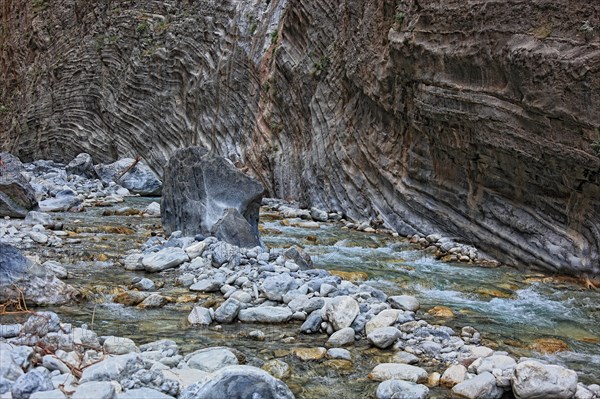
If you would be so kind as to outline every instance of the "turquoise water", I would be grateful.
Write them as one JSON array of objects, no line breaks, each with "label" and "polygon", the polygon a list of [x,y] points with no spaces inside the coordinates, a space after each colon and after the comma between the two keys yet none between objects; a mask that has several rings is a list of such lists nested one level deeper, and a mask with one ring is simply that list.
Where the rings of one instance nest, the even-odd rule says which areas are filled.
[{"label": "turquoise water", "polygon": [[[263,223],[265,243],[271,246],[285,246],[292,242],[304,247],[311,256],[316,266],[324,269],[368,272],[369,283],[391,294],[408,294],[416,296],[422,304],[422,313],[436,305],[446,306],[453,310],[455,317],[444,322],[449,326],[458,328],[467,325],[477,328],[490,346],[497,345],[498,349],[506,350],[517,356],[532,356],[544,358],[555,363],[562,364],[579,372],[581,380],[590,383],[600,381],[600,291],[586,289],[574,283],[556,281],[538,274],[528,273],[507,267],[486,268],[458,263],[442,263],[431,254],[417,248],[405,240],[384,235],[376,235],[344,229],[339,225],[323,225],[318,230],[283,225],[279,219]],[[559,338],[568,344],[570,350],[550,355],[543,355],[530,350],[533,341],[540,338]],[[436,323],[445,321],[436,319]]]},{"label": "turquoise water", "polygon": [[[525,273],[508,267],[490,268],[440,262],[432,255],[401,239],[382,234],[370,234],[344,229],[341,224],[323,224],[319,230],[285,225],[295,222],[279,220],[273,213],[264,212],[261,226],[263,241],[270,247],[286,247],[292,244],[301,246],[311,255],[316,267],[332,270],[367,272],[369,283],[391,294],[409,294],[418,297],[422,305],[419,315],[433,324],[446,324],[458,330],[469,324],[481,332],[485,344],[500,350],[506,350],[517,356],[542,356],[529,349],[534,340],[548,337],[559,338],[567,343],[569,351],[544,356],[549,361],[577,370],[581,381],[589,383],[600,381],[600,293],[569,283],[548,281],[547,276]],[[116,335],[129,337],[141,344],[165,337],[177,341],[185,353],[206,346],[222,345],[235,347],[247,355],[249,364],[258,365],[270,359],[280,358],[292,366],[292,377],[286,381],[298,398],[311,399],[343,395],[347,398],[373,397],[377,384],[365,378],[375,365],[389,360],[391,352],[370,349],[364,342],[352,348],[353,366],[349,371],[326,362],[301,362],[288,352],[296,347],[323,346],[327,337],[323,335],[301,335],[297,324],[275,325],[245,325],[237,323],[216,328],[199,329],[189,326],[186,321],[193,303],[171,303],[160,309],[143,310],[111,303],[113,295],[126,289],[131,279],[145,273],[124,271],[117,263],[128,250],[138,250],[151,233],[160,233],[160,219],[135,216],[101,216],[106,208],[95,208],[80,214],[59,214],[65,224],[65,230],[80,231],[71,238],[79,241],[57,249],[46,249],[41,258],[58,258],[66,264],[73,277],[69,282],[74,285],[88,287],[93,293],[89,301],[56,309],[63,319],[79,325],[84,322],[101,335]],[[161,293],[177,298],[190,292],[174,285],[174,277],[148,274],[155,282],[164,284]],[[450,319],[439,319],[428,315],[426,311],[437,305],[450,307],[456,316]],[[153,200],[144,198],[129,198],[124,205],[142,209]],[[248,331],[260,328],[266,335],[265,341],[258,342],[248,338]],[[133,234],[103,233],[106,227],[131,227]],[[433,389],[430,398],[447,398],[447,390]],[[291,343],[283,340],[287,337],[292,337]]]}]

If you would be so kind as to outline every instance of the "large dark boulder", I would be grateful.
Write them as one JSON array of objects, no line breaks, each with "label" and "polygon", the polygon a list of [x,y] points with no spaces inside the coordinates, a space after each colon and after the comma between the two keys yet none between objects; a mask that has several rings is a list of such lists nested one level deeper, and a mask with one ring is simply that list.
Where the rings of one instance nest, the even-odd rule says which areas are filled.
[{"label": "large dark boulder", "polygon": [[[161,214],[163,226],[168,234],[179,229],[186,235],[201,234],[205,235],[218,234],[224,240],[236,245],[240,243],[258,245],[258,230],[259,212],[264,190],[259,182],[236,169],[229,161],[201,147],[190,147],[176,151],[168,162],[164,175],[163,193],[161,201]],[[242,232],[248,229],[255,240],[240,239],[231,233],[235,223],[239,225],[238,230]],[[227,211],[230,207],[234,209],[243,217],[238,217],[235,212]],[[245,219],[249,226],[243,224],[241,219]],[[239,233],[245,237],[248,234]]]},{"label": "large dark boulder", "polygon": [[265,399],[294,399],[294,395],[284,383],[273,377],[263,370],[249,366],[236,365],[222,368],[210,376],[210,378],[191,385],[182,392],[180,399],[252,399],[256,398]]},{"label": "large dark boulder", "polygon": [[3,162],[0,166],[0,216],[8,216],[18,218],[24,218],[28,212],[37,206],[37,201],[35,197],[35,191],[29,183],[21,173],[24,169],[22,164],[19,159],[7,153],[0,153],[0,158]]},{"label": "large dark boulder", "polygon": [[65,166],[65,170],[68,175],[78,175],[83,177],[92,179],[98,177],[94,169],[92,158],[89,154],[85,153],[80,153],[68,164]]},{"label": "large dark boulder", "polygon": [[251,247],[260,246],[261,244],[258,234],[236,208],[229,208],[224,211],[224,215],[213,226],[211,230],[211,234],[221,241],[225,241],[233,245],[240,247]]},{"label": "large dark boulder", "polygon": [[32,305],[58,305],[67,303],[73,300],[77,297],[78,293],[74,288],[58,279],[51,270],[34,263],[22,255],[19,250],[10,245],[0,243],[0,303],[11,301],[19,301],[24,298],[26,303]]},{"label": "large dark boulder", "polygon": [[126,188],[133,194],[139,194],[143,196],[157,196],[161,195],[162,183],[158,176],[148,167],[144,161],[131,158],[124,158],[110,164],[99,164],[94,167],[96,173],[100,179],[106,183],[114,182]]}]

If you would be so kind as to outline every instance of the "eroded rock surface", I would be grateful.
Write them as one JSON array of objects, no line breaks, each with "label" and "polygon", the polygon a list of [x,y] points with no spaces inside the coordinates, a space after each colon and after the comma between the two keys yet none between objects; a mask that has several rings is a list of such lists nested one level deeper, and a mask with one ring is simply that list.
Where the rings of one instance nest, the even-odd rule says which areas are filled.
[{"label": "eroded rock surface", "polygon": [[19,250],[10,245],[0,243],[0,302],[20,303],[24,300],[26,304],[41,305],[61,305],[73,301],[80,294],[75,288],[59,280],[52,270],[34,263],[22,255]]},{"label": "eroded rock surface", "polygon": [[35,195],[35,191],[27,180],[22,174],[24,170],[23,166],[19,159],[7,153],[0,153],[0,216],[7,216],[11,217],[24,218],[30,210],[34,209],[38,204]]},{"label": "eroded rock surface", "polygon": [[206,235],[215,234],[218,238],[236,246],[251,247],[260,245],[258,230],[259,211],[264,190],[259,182],[236,169],[228,160],[200,147],[191,147],[177,151],[170,160],[165,171],[163,194],[161,201],[161,216],[164,228],[169,233],[179,230],[188,235],[202,234]]},{"label": "eroded rock surface", "polygon": [[81,0],[33,2],[11,0],[0,11],[5,27],[0,56],[0,131],[6,132],[0,145],[25,159],[52,158],[67,162],[80,152],[87,152],[99,163],[139,154],[160,174],[176,148],[199,144],[229,158],[255,175],[272,196],[299,200],[320,209],[339,210],[359,220],[380,219],[403,234],[439,232],[470,243],[506,263],[576,274],[599,275],[600,162],[593,144],[598,140],[600,91],[600,18],[595,1],[510,1],[499,3],[452,0],[447,2],[402,0],[398,2],[289,0],[190,3],[179,0],[169,3],[134,0],[124,7],[114,2],[88,2]]}]

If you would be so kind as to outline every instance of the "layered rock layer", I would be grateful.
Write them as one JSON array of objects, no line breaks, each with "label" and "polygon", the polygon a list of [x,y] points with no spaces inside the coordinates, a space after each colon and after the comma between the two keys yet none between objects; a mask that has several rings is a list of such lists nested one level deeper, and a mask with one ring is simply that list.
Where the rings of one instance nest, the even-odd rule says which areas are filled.
[{"label": "layered rock layer", "polygon": [[343,211],[355,219],[380,218],[403,234],[439,231],[475,245],[507,264],[540,267],[551,271],[598,276],[600,272],[600,163],[594,142],[600,141],[600,15],[594,2],[558,0],[506,1],[385,1],[247,0],[234,2],[142,1],[89,3],[81,0],[33,1],[6,0],[0,9],[3,33],[0,37],[1,113],[2,149],[15,152],[24,159],[51,158],[67,162],[80,152],[89,152],[97,163],[139,154],[160,176],[169,156],[178,148],[199,144],[227,157],[256,176],[273,196],[299,200],[323,208]]}]

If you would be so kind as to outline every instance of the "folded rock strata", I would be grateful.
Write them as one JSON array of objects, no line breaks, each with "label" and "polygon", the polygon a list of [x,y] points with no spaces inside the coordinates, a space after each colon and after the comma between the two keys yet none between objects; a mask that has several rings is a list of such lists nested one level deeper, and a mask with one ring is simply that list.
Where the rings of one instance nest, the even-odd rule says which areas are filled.
[{"label": "folded rock strata", "polygon": [[0,145],[27,160],[46,157],[67,162],[80,152],[88,152],[98,163],[140,154],[160,176],[175,149],[199,144],[224,156],[256,176],[271,195],[346,214],[359,220],[380,219],[403,234],[439,232],[476,246],[505,263],[579,275],[599,276],[600,164],[595,143],[600,140],[600,19],[595,2],[579,0],[490,1],[348,1],[287,0],[222,2],[217,1],[160,3],[136,0],[121,8],[111,2],[27,2],[8,0],[0,11],[5,33],[0,50],[0,130],[6,132]]}]

